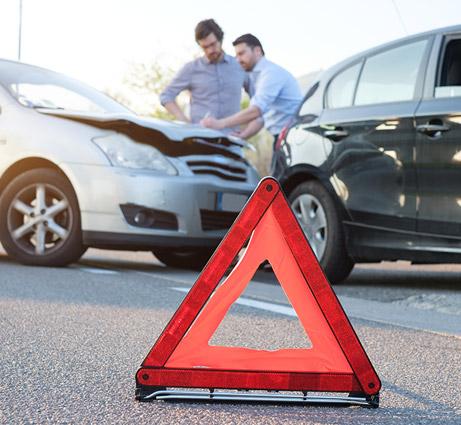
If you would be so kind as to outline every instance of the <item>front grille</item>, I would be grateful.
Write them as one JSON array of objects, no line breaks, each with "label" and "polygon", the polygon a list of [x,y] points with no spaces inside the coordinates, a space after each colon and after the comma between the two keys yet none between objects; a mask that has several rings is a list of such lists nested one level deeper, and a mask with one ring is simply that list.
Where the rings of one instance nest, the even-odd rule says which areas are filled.
[{"label": "front grille", "polygon": [[200,160],[188,160],[187,164],[190,168],[194,174],[209,175],[214,175],[226,180],[235,181],[246,181],[246,167],[244,166],[224,164],[219,162],[206,161]]},{"label": "front grille", "polygon": [[200,211],[202,228],[204,231],[217,230],[226,230],[231,227],[233,223],[238,215],[238,212],[217,211],[201,209]]}]

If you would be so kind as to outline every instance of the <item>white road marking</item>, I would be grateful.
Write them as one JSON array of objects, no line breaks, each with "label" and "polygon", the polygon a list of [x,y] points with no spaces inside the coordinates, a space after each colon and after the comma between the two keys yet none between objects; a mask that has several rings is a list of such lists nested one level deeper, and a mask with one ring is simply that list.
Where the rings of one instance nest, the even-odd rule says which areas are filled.
[{"label": "white road marking", "polygon": [[165,273],[146,272],[136,271],[137,274],[148,276],[155,278],[166,280],[177,283],[188,285],[192,285],[195,281],[196,277],[195,275],[191,273],[187,273],[187,279],[185,278],[178,277],[174,275],[165,272]]},{"label": "white road marking", "polygon": [[103,274],[110,275],[119,274],[120,272],[113,270],[107,269],[95,268],[79,267],[80,270],[86,272],[96,274]]},{"label": "white road marking", "polygon": [[[235,303],[246,306],[251,307],[258,309],[277,313],[292,317],[298,317],[295,311],[292,307],[284,306],[278,304],[274,304],[242,297],[239,297]],[[181,292],[188,293],[191,288],[177,287],[171,288],[172,289]]]},{"label": "white road marking", "polygon": [[[410,308],[400,308],[390,303],[385,303],[342,296],[340,301],[348,317],[389,325],[397,326],[413,330],[428,332],[444,336],[450,336],[461,339],[461,335],[458,317],[450,315],[445,315],[435,312],[423,312]],[[242,305],[276,313],[291,317],[297,317],[295,310],[291,307],[241,297],[237,299],[236,303]],[[174,287],[170,289],[182,292],[188,293],[191,288],[178,287]],[[366,306],[371,307],[367,310]]]},{"label": "white road marking", "polygon": [[452,336],[457,338],[461,338],[461,321],[459,315],[447,314],[432,310],[423,310],[409,306],[406,306],[393,303],[368,300],[344,296],[340,296],[339,299],[344,309],[349,316],[359,319],[416,330],[429,332],[445,336]]},{"label": "white road marking", "polygon": [[[461,338],[461,323],[459,315],[447,314],[436,311],[418,309],[410,306],[399,305],[394,303],[375,301],[352,297],[344,296],[338,296],[339,300],[348,317],[394,326],[415,330],[428,332],[440,335]],[[236,303],[258,309],[277,313],[292,317],[298,317],[292,307],[273,303],[240,297]],[[161,278],[173,282],[186,285],[192,285],[195,281],[198,275],[192,273],[188,274],[178,272],[170,275],[166,273],[155,273],[137,272],[155,278]],[[172,289],[186,293],[191,289],[182,287],[171,288]],[[259,283],[261,285],[268,285],[268,290],[271,284]]]}]

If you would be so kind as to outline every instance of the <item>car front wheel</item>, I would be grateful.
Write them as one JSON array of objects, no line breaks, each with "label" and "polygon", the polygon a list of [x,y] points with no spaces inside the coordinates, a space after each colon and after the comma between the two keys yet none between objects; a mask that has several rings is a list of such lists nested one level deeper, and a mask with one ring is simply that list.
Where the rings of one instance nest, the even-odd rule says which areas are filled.
[{"label": "car front wheel", "polygon": [[289,202],[294,213],[312,249],[331,283],[339,283],[348,277],[354,265],[352,260],[347,253],[343,228],[340,220],[338,211],[331,196],[325,188],[317,181],[307,181],[297,186],[289,195]]},{"label": "car front wheel", "polygon": [[0,239],[4,248],[11,257],[24,264],[44,266],[63,266],[77,260],[84,252],[82,241],[79,206],[71,184],[56,170],[43,168],[30,170],[15,178],[7,185],[0,198]]}]

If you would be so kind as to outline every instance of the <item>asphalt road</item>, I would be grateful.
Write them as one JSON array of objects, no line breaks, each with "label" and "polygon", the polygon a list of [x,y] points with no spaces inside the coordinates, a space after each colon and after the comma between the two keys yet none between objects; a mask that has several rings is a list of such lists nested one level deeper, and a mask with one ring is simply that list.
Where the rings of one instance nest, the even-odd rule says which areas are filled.
[{"label": "asphalt road", "polygon": [[[119,253],[90,250],[79,263],[63,269],[26,267],[16,264],[0,253],[0,423],[225,423],[266,424],[291,423],[316,424],[461,424],[460,368],[461,360],[461,266],[410,266],[404,263],[358,266],[345,284],[336,286],[335,289],[383,383],[380,409],[244,404],[219,404],[186,402],[172,403],[163,402],[139,403],[134,400],[134,374],[195,279],[196,274],[163,267],[148,253]],[[213,343],[267,348],[303,346],[305,337],[283,294],[270,272],[258,272],[239,303],[233,306],[213,338]]]}]

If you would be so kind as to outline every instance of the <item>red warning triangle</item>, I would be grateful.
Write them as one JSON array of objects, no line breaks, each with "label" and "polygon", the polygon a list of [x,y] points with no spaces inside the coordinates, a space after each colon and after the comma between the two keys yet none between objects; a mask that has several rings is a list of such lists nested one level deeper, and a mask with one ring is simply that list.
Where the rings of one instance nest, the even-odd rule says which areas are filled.
[{"label": "red warning triangle", "polygon": [[[267,178],[261,182],[161,335],[135,375],[139,390],[162,387],[212,388],[338,392],[362,393],[369,396],[378,394],[381,383],[337,298],[325,277],[319,264],[275,179]],[[221,322],[232,305],[244,291],[259,266],[265,260],[269,261],[278,280],[312,343],[312,347],[271,350],[260,350],[238,347],[212,346],[209,342]],[[232,261],[249,238],[249,243],[243,256],[226,279],[220,283]]]}]

